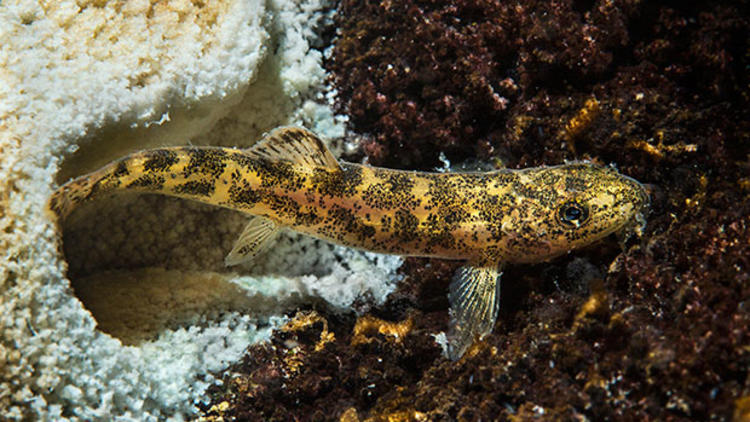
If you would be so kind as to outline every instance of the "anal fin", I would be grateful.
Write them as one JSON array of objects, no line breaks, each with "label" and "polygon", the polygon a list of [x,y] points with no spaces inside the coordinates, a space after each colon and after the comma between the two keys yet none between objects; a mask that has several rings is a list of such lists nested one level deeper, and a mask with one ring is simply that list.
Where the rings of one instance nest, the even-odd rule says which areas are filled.
[{"label": "anal fin", "polygon": [[475,339],[480,339],[491,332],[494,327],[499,310],[500,296],[500,264],[496,262],[470,262],[456,270],[449,292],[451,324],[448,336],[448,354],[450,359],[455,360],[459,359],[472,344]]},{"label": "anal fin", "polygon": [[264,250],[279,231],[279,226],[274,222],[267,218],[257,216],[252,218],[246,226],[225,259],[225,265],[230,266],[236,265],[247,262],[251,260]]}]

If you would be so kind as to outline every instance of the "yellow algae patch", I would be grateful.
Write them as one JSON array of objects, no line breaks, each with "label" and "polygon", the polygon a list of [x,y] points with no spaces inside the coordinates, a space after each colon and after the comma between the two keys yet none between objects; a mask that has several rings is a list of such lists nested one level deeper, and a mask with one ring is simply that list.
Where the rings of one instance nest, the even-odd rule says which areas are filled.
[{"label": "yellow algae patch", "polygon": [[733,418],[733,422],[746,422],[750,421],[750,395],[741,397],[735,401],[735,406]]},{"label": "yellow algae patch", "polygon": [[708,180],[707,175],[703,174],[698,178],[699,184],[699,188],[695,194],[691,197],[685,199],[685,204],[687,208],[695,208],[700,206],[704,202],[707,192],[708,184]]},{"label": "yellow algae patch", "polygon": [[411,408],[413,402],[406,396],[404,387],[396,387],[397,396],[388,400],[384,400],[380,399],[369,413],[369,416],[361,418],[355,408],[351,407],[345,410],[339,418],[339,422],[397,422],[420,421],[425,421],[429,420],[429,415]]},{"label": "yellow algae patch", "polygon": [[609,310],[608,296],[602,285],[601,281],[600,281],[592,285],[592,292],[588,299],[581,307],[574,320],[573,326],[573,330],[577,329],[582,325],[584,320],[590,316],[595,315],[600,315],[605,313]]},{"label": "yellow algae patch", "polygon": [[216,416],[201,416],[197,421],[204,422],[224,422],[224,414],[230,407],[230,402],[224,401],[216,405],[213,405],[208,411],[208,413],[216,414]]},{"label": "yellow algae patch", "polygon": [[495,346],[491,346],[485,341],[477,338],[473,343],[467,350],[465,354],[462,358],[462,360],[466,361],[471,359],[475,357],[485,350],[485,349],[489,348],[489,352],[490,356],[494,357],[498,355],[498,350]]},{"label": "yellow algae patch", "polygon": [[[317,324],[321,324],[322,328],[319,339],[316,343],[313,349],[316,352],[322,351],[328,343],[335,341],[335,335],[328,330],[328,321],[315,311],[298,311],[294,318],[281,327],[281,331],[287,333],[294,333],[304,331],[311,328]],[[294,340],[290,339],[285,342],[287,349],[283,358],[284,364],[283,370],[288,377],[297,374],[303,365],[303,360],[304,352],[301,345]]]},{"label": "yellow algae patch", "polygon": [[598,100],[592,98],[587,100],[582,108],[578,111],[574,117],[569,120],[562,131],[561,136],[566,141],[571,142],[590,126],[599,115],[601,110],[600,104]]},{"label": "yellow algae patch", "polygon": [[353,406],[350,408],[346,409],[341,415],[339,419],[340,422],[359,422],[360,420],[356,410]]},{"label": "yellow algae patch", "polygon": [[516,138],[520,138],[523,135],[524,131],[530,127],[534,120],[534,118],[529,116],[525,116],[517,116],[514,120],[512,126],[512,132]]},{"label": "yellow algae patch", "polygon": [[406,335],[413,329],[413,319],[411,318],[398,322],[390,322],[367,315],[358,319],[353,330],[353,336],[350,345],[355,346],[359,344],[369,343],[373,341],[372,335],[376,334],[380,334],[386,337],[390,341],[397,342],[401,342]]},{"label": "yellow algae patch", "polygon": [[[656,139],[649,139],[649,141],[639,139],[630,140],[626,145],[627,147],[645,152],[652,157],[656,159],[662,159],[665,155],[672,154],[692,153],[697,151],[697,144],[687,144],[683,142],[668,145],[664,143],[665,134],[663,130],[657,130],[654,137]],[[655,144],[648,142],[654,140],[658,142]]]},{"label": "yellow algae patch", "polygon": [[322,351],[326,344],[336,341],[334,333],[329,331],[327,320],[314,311],[299,311],[292,320],[286,323],[281,329],[284,332],[293,332],[303,330],[317,323],[322,323],[323,327],[321,332],[319,341],[315,344],[314,351]]}]

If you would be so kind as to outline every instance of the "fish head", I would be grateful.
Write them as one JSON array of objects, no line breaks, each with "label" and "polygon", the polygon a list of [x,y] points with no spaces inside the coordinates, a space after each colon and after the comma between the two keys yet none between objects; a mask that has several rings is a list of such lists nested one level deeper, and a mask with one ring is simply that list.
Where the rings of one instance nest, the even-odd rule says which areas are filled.
[{"label": "fish head", "polygon": [[533,169],[519,174],[521,204],[516,226],[516,239],[511,241],[508,247],[510,255],[518,257],[517,261],[536,262],[547,260],[595,242],[613,233],[640,233],[645,225],[645,217],[650,205],[649,195],[643,185],[631,178],[621,174],[612,168],[585,163],[576,163],[559,166]]}]

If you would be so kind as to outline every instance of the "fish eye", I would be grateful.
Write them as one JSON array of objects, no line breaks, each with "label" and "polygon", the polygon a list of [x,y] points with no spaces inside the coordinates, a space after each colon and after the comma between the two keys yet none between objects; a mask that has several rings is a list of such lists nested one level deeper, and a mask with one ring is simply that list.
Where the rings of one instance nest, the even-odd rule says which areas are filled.
[{"label": "fish eye", "polygon": [[575,201],[571,201],[564,204],[559,208],[558,215],[559,220],[565,225],[572,227],[579,227],[587,220],[589,215],[588,210],[585,206]]}]

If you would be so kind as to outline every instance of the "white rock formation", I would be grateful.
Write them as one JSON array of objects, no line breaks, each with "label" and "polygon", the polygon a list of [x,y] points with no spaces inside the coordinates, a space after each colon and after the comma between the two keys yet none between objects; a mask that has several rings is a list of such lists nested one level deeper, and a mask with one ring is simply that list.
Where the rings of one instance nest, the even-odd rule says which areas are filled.
[{"label": "white rock formation", "polygon": [[0,2],[0,399],[1,419],[52,420],[179,420],[195,418],[195,403],[214,380],[210,373],[239,358],[248,345],[264,339],[295,305],[317,296],[343,310],[360,297],[382,302],[396,280],[397,258],[367,254],[296,236],[285,237],[253,268],[230,272],[220,264],[245,218],[232,212],[162,197],[139,196],[96,203],[65,226],[65,258],[59,251],[60,234],[43,212],[47,197],[61,183],[128,152],[149,147],[181,144],[250,145],[264,132],[280,124],[302,124],[331,140],[343,137],[343,126],[328,105],[318,31],[332,13],[326,0],[219,0],[207,2],[180,0],[87,0],[48,2],[14,0]]}]

